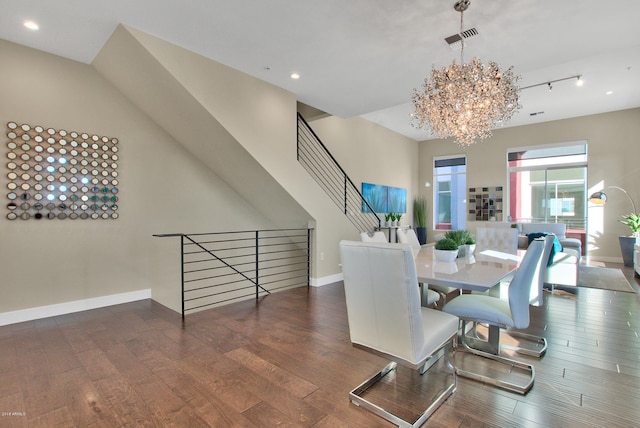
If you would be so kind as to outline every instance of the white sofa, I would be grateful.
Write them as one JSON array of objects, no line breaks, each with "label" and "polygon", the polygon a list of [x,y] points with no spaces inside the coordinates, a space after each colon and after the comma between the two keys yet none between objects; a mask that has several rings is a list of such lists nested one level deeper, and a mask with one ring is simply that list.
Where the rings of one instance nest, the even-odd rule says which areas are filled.
[{"label": "white sofa", "polygon": [[575,251],[579,262],[582,253],[581,242],[579,239],[571,238],[567,238],[566,233],[566,224],[562,223],[522,223],[521,232],[523,235],[527,235],[531,233],[539,233],[543,232],[556,235],[563,249],[570,249]]},{"label": "white sofa", "polygon": [[547,270],[545,281],[546,284],[576,286],[578,283],[578,266],[581,256],[581,244],[580,240],[566,237],[566,225],[559,223],[522,223],[522,234],[519,238],[519,248],[525,249],[528,245],[528,234],[535,233],[546,233],[556,235],[562,247],[562,251],[555,253],[552,265]]}]

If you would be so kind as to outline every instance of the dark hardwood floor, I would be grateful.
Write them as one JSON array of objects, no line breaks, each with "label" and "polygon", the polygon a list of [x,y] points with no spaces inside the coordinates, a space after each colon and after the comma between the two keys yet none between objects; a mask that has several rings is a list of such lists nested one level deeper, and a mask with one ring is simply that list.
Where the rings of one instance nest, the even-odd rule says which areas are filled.
[{"label": "dark hardwood floor", "polygon": [[[385,421],[349,403],[348,392],[385,364],[384,360],[350,345],[342,285],[337,284],[318,288],[300,288],[268,296],[258,303],[247,301],[190,315],[183,327],[179,315],[152,301],[145,301],[0,327],[0,427],[76,426],[101,427],[137,426],[220,427],[231,426],[376,427],[391,426]],[[444,427],[583,427],[631,427],[640,425],[640,294],[578,288],[573,292],[546,293],[544,307],[533,308],[530,332],[548,337],[549,352],[541,359],[517,356],[536,365],[536,383],[525,397],[459,377],[457,392],[428,420],[427,426]],[[623,269],[637,292],[640,288],[630,268]],[[399,390],[397,399],[411,401]]]}]

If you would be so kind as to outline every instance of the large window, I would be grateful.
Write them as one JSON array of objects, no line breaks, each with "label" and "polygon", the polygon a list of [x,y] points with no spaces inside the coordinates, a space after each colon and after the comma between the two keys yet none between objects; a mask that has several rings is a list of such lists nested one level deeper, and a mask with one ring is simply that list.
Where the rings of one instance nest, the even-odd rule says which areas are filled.
[{"label": "large window", "polygon": [[455,157],[439,158],[434,159],[434,229],[464,229],[466,225],[466,158],[462,156]]},{"label": "large window", "polygon": [[584,231],[586,226],[586,206],[587,146],[585,141],[568,144],[516,149],[508,151],[509,180],[509,213],[513,222],[539,222],[566,223],[569,230]]}]

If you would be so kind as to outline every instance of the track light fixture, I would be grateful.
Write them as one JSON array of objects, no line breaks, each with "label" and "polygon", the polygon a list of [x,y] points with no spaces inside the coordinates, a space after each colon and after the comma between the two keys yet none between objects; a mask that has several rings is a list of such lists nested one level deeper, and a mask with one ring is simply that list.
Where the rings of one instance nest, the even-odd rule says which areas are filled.
[{"label": "track light fixture", "polygon": [[564,81],[572,79],[576,79],[576,85],[579,86],[583,86],[584,82],[581,75],[573,75],[575,76],[571,76],[559,79],[544,82],[523,87],[519,89],[522,90],[540,86],[546,85],[548,86],[548,90],[551,91],[552,89],[552,84],[558,82]]}]

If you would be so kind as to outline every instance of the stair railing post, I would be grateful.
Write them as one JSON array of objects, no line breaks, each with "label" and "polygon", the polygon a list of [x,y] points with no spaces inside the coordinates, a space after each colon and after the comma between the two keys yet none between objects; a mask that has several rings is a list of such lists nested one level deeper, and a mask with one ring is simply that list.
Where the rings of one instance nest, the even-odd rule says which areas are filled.
[{"label": "stair railing post", "polygon": [[348,178],[346,174],[344,174],[344,211],[345,215],[348,215],[348,211],[347,192],[347,188]]},{"label": "stair railing post", "polygon": [[184,236],[182,233],[180,237],[181,253],[181,293],[182,297],[181,302],[182,319],[184,323],[185,315],[185,275],[184,252]]},{"label": "stair railing post", "polygon": [[310,247],[311,229],[307,229],[307,284],[309,287],[310,283],[310,262],[311,260],[310,255],[311,249]]},{"label": "stair railing post", "polygon": [[259,232],[257,229],[255,232],[255,282],[256,296],[256,300],[258,300],[259,296]]}]

